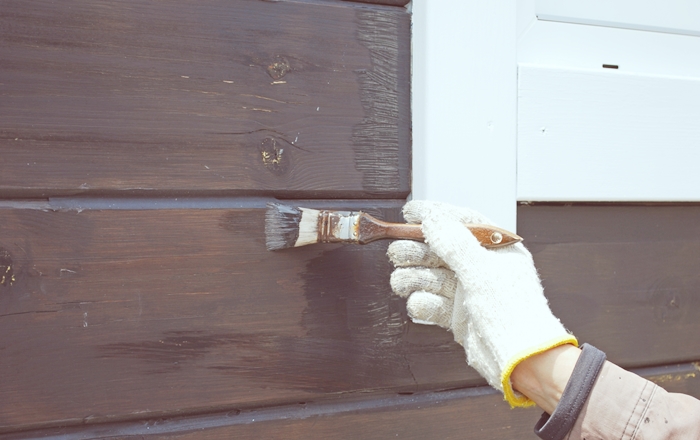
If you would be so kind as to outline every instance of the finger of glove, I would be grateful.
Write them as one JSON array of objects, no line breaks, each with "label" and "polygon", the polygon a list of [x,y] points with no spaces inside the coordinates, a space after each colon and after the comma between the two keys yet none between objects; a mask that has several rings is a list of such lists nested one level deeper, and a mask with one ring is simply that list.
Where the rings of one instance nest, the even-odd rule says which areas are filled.
[{"label": "finger of glove", "polygon": [[414,266],[431,267],[435,268],[440,267],[446,267],[446,264],[433,252],[427,244],[408,240],[399,240],[391,243],[388,248],[387,254],[392,264],[396,267],[405,267]]},{"label": "finger of glove", "polygon": [[453,304],[453,300],[424,291],[417,291],[410,295],[407,301],[407,311],[412,320],[417,323],[424,323],[437,325],[446,329],[450,329]]},{"label": "finger of glove", "polygon": [[464,208],[441,202],[418,200],[413,200],[404,205],[403,212],[404,219],[409,223],[417,224],[422,223],[423,219],[432,213],[436,213],[441,216],[448,217],[467,223],[494,224],[488,218],[478,212],[468,208]]},{"label": "finger of glove", "polygon": [[425,291],[448,298],[454,298],[457,282],[454,272],[448,269],[442,268],[428,268],[417,267],[413,268],[398,268],[391,274],[390,281],[391,287],[394,293],[402,297],[407,297],[412,293],[418,291]]},{"label": "finger of glove", "polygon": [[441,258],[458,276],[463,276],[472,268],[477,267],[486,261],[489,251],[484,248],[464,224],[459,221],[432,214],[424,219],[422,227],[426,242],[437,256]]}]

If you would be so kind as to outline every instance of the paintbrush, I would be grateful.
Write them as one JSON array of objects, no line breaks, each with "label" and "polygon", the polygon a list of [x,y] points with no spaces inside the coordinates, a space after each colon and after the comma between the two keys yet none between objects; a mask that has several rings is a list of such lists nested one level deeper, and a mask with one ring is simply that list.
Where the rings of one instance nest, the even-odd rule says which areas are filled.
[{"label": "paintbrush", "polygon": [[[366,244],[379,239],[406,239],[418,241],[425,241],[420,224],[392,223],[381,221],[363,212],[320,210],[289,206],[276,203],[268,203],[265,222],[266,242],[267,250],[276,250],[318,243],[343,243]],[[464,224],[485,248],[498,248],[522,241],[522,237],[503,229],[485,224]]]}]

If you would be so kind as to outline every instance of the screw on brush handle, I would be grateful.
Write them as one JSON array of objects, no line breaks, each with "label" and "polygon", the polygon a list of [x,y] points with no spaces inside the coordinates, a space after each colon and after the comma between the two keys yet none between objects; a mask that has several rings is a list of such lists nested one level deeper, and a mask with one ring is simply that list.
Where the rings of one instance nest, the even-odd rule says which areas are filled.
[{"label": "screw on brush handle", "polygon": [[[365,244],[380,239],[405,239],[419,241],[424,241],[424,236],[421,229],[421,225],[417,224],[390,223],[379,220],[365,213],[360,213],[358,225],[358,243]],[[465,224],[465,225],[475,236],[482,245],[487,248],[498,248],[513,244],[522,241],[522,237],[504,229],[489,225],[479,224]]]}]

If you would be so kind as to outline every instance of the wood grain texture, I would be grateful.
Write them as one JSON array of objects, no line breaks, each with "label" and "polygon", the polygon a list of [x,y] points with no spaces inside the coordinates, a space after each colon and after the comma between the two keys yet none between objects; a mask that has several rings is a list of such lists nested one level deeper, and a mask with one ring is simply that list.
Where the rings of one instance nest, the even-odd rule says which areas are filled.
[{"label": "wood grain texture", "polygon": [[582,342],[589,342],[607,353],[610,360],[627,368],[636,366],[700,360],[700,340],[694,336],[700,333],[700,205],[687,204],[683,205],[549,205],[519,206],[518,211],[518,232],[532,252],[553,311]]},{"label": "wood grain texture", "polygon": [[[188,200],[180,198],[151,209],[135,200],[60,201],[23,210],[17,202],[0,212],[0,323],[0,430],[135,419],[172,414],[261,406],[384,389],[410,390],[460,386],[482,383],[477,374],[467,368],[462,350],[443,329],[407,324],[404,301],[390,293],[386,241],[362,246],[318,245],[273,252],[265,250],[264,225],[264,200]],[[396,222],[401,201],[363,202],[304,202],[307,207],[364,208],[378,217]]]},{"label": "wood grain texture", "polygon": [[[429,390],[480,385],[484,381],[465,365],[463,351],[443,329],[407,323],[404,301],[390,294],[386,242],[360,246],[320,245],[274,252],[265,251],[263,231],[264,199],[177,199],[169,200],[108,199],[55,199],[46,203],[4,202],[0,215],[0,337],[0,430],[6,432],[31,428],[137,420],[216,411],[231,411],[365,393]],[[700,345],[686,336],[700,332],[700,305],[697,297],[700,207],[569,207],[533,206],[520,208],[520,231],[535,257],[555,313],[581,339],[604,349],[613,362],[629,367],[700,360]],[[357,209],[363,206],[379,218],[396,222],[401,201],[304,201],[302,206]]]},{"label": "wood grain texture", "polygon": [[212,194],[299,197],[404,197],[410,192],[410,14],[403,8],[331,1],[179,0],[167,4],[153,0],[32,2],[4,1],[0,21],[0,130],[0,193],[7,197],[30,197],[84,193]]},{"label": "wood grain texture", "polygon": [[[195,439],[205,438],[210,439],[305,439],[309,438],[340,439],[376,439],[397,438],[422,440],[427,439],[537,439],[532,430],[541,413],[540,409],[510,409],[499,394],[487,386],[454,390],[376,397],[352,398],[339,398],[317,402],[299,402],[292,405],[194,416],[151,419],[136,422],[33,431],[0,436],[4,440],[15,440],[35,438],[70,440],[112,437],[121,438]],[[682,364],[634,371],[670,391],[700,396],[700,377],[698,364]]]},{"label": "wood grain texture", "polygon": [[473,389],[454,390],[442,392],[410,395],[397,395],[372,399],[338,399],[326,402],[303,402],[287,406],[187,418],[157,419],[135,423],[107,424],[102,426],[36,431],[0,436],[4,440],[15,440],[40,437],[65,440],[99,438],[113,436],[119,438],[138,438],[143,435],[149,438],[196,439],[239,439],[306,439],[310,438],[347,439],[384,439],[388,438],[439,439],[531,438],[532,427],[541,413],[537,410],[513,410],[490,388],[478,387]]}]

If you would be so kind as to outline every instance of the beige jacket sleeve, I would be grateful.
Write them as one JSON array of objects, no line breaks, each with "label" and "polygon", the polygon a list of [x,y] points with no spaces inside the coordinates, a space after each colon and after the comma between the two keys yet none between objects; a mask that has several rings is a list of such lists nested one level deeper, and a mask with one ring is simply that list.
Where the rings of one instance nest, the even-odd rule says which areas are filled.
[{"label": "beige jacket sleeve", "polygon": [[567,439],[584,439],[588,440],[599,439],[643,440],[678,439],[700,439],[700,401],[687,395],[668,392],[651,382],[633,373],[627,371],[606,361],[576,422]]}]

